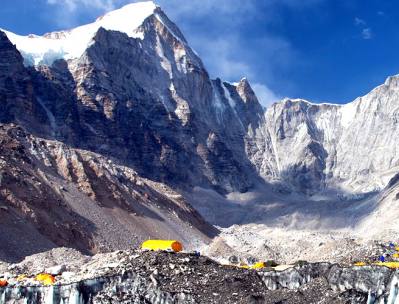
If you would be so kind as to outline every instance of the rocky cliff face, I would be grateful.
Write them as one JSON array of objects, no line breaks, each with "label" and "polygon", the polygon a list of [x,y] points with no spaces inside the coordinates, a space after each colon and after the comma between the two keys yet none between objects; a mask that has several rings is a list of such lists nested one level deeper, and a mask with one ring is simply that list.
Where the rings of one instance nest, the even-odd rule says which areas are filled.
[{"label": "rocky cliff face", "polygon": [[305,192],[313,193],[320,190],[331,190],[341,192],[349,195],[375,193],[383,189],[398,171],[399,162],[396,141],[398,130],[398,75],[387,79],[385,83],[368,94],[346,105],[319,104],[313,104],[303,100],[291,100],[287,99],[270,107],[265,114],[265,122],[257,131],[256,147],[251,152],[250,157],[262,176],[269,180],[275,179],[284,181],[295,188]]}]

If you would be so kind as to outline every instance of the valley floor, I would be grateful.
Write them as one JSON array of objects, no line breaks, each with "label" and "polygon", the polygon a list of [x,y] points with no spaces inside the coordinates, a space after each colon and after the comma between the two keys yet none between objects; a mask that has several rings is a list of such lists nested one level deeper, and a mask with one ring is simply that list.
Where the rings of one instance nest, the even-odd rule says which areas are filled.
[{"label": "valley floor", "polygon": [[220,228],[221,234],[208,246],[204,247],[203,252],[218,259],[224,259],[231,255],[243,257],[251,256],[263,260],[272,259],[282,263],[290,263],[300,260],[304,260],[313,262],[324,261],[343,263],[352,263],[356,261],[377,259],[384,251],[383,247],[390,243],[399,244],[399,230],[395,219],[399,210],[395,207],[397,187],[393,187],[383,191],[379,194],[358,200],[342,200],[326,196],[308,197],[296,194],[283,195],[270,189],[242,194],[234,193],[224,197],[210,190],[196,188],[187,198],[199,212],[209,221]]}]

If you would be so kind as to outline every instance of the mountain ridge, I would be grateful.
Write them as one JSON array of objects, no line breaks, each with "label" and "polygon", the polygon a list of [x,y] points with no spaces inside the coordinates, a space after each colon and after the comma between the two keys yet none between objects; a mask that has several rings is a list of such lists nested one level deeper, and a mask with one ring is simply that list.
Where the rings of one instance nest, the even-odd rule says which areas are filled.
[{"label": "mountain ridge", "polygon": [[[391,90],[395,83],[396,76],[388,77],[384,84],[376,88],[364,96],[358,98],[352,102],[344,105],[329,104],[327,103],[317,104],[301,99],[291,99],[287,98],[271,106],[264,111],[258,102],[255,95],[251,89],[246,91],[245,85],[250,86],[246,78],[243,78],[236,86],[216,80],[211,80],[208,75],[201,61],[188,45],[184,37],[173,23],[169,21],[160,8],[151,1],[137,4],[131,4],[111,13],[110,12],[96,21],[101,21],[106,19],[110,16],[117,15],[119,11],[130,14],[136,10],[140,6],[148,6],[151,13],[145,15],[145,17],[141,17],[142,21],[135,23],[134,30],[141,32],[149,29],[146,24],[151,23],[150,27],[158,27],[157,31],[166,38],[168,32],[171,37],[168,43],[176,43],[172,40],[183,43],[171,52],[179,58],[174,58],[175,63],[171,64],[171,60],[170,55],[165,55],[163,48],[165,46],[160,43],[159,36],[153,42],[156,46],[156,55],[161,58],[160,64],[161,68],[169,74],[169,80],[170,84],[161,91],[158,85],[152,87],[157,89],[156,95],[160,97],[162,103],[165,108],[167,113],[174,111],[178,118],[185,124],[186,124],[196,105],[191,96],[184,98],[180,96],[181,92],[177,92],[174,81],[179,77],[184,77],[187,73],[186,68],[190,66],[192,73],[196,67],[203,73],[208,84],[211,83],[211,88],[205,88],[214,93],[197,97],[198,101],[202,102],[207,99],[211,99],[211,104],[204,104],[200,107],[214,107],[208,114],[201,113],[202,118],[206,124],[211,125],[216,123],[223,128],[224,116],[228,116],[228,111],[233,112],[234,116],[238,118],[240,126],[234,128],[242,128],[244,133],[246,133],[246,154],[257,154],[262,153],[261,148],[251,152],[247,145],[264,145],[258,142],[263,139],[256,138],[256,134],[269,133],[272,131],[266,124],[273,119],[268,116],[278,114],[269,114],[276,109],[282,107],[287,110],[294,107],[298,107],[298,104],[303,104],[298,110],[309,112],[307,105],[318,108],[311,111],[318,112],[320,108],[333,107],[337,107],[336,113],[332,114],[335,120],[339,120],[342,126],[331,126],[332,129],[341,127],[344,129],[348,128],[355,114],[356,107],[361,104],[363,99],[373,94],[383,93],[387,90]],[[281,160],[277,160],[278,156],[274,155],[277,147],[263,147],[272,151],[270,155],[263,156],[264,159],[271,158],[275,160],[268,164],[258,164],[261,160],[253,159],[252,163],[263,178],[268,182],[273,180],[278,175],[283,174],[279,179],[284,179],[283,169],[281,165]],[[310,178],[323,179],[320,171],[325,171],[323,160],[323,146],[321,139],[312,137],[310,133],[309,143],[313,145],[302,149],[310,149],[307,153],[313,154],[312,149],[316,149],[314,152],[319,155],[313,155],[320,160],[313,159],[312,163],[301,167],[306,169],[308,165],[312,166],[316,165],[316,175]],[[244,106],[248,100],[252,100],[253,107],[249,107],[243,106],[239,111],[241,115],[237,115],[237,103],[231,101],[231,95],[235,89]],[[99,27],[93,37],[93,43],[96,44],[95,39],[104,39],[98,37],[109,31]],[[322,128],[313,122],[307,121],[307,133],[312,129],[313,135],[315,130]],[[312,192],[313,191],[323,188],[323,185],[315,185],[310,187]],[[74,71],[74,63],[69,63],[68,69]],[[294,188],[305,188],[295,182]],[[283,139],[284,135],[279,132],[278,138]],[[329,150],[327,154],[331,155],[336,152]],[[332,134],[325,134],[324,130],[322,136],[332,136]],[[216,116],[216,120],[208,119],[212,116]],[[299,125],[294,128],[298,128],[303,122],[298,121]],[[378,188],[382,188],[382,183],[379,182]],[[87,55],[83,54],[84,60],[87,60]],[[293,163],[292,166],[300,166],[302,165]],[[250,118],[246,117],[253,110]],[[178,70],[173,71],[173,65]],[[268,172],[268,169],[271,173],[271,180]],[[90,45],[87,50],[93,49]],[[264,115],[264,119],[258,117]],[[262,167],[270,167],[263,170]],[[156,20],[150,21],[151,17]],[[152,36],[148,31],[147,35]],[[140,37],[141,41],[145,37]],[[240,119],[244,118],[244,123]],[[284,130],[280,128],[278,132]],[[223,134],[223,130],[218,132]],[[202,112],[197,109],[198,113]],[[329,174],[327,169],[326,175]],[[159,25],[155,24],[159,21]],[[79,79],[75,77],[75,81]],[[267,130],[259,130],[263,128]],[[49,37],[52,35],[45,35]],[[261,135],[264,137],[268,135]]]}]

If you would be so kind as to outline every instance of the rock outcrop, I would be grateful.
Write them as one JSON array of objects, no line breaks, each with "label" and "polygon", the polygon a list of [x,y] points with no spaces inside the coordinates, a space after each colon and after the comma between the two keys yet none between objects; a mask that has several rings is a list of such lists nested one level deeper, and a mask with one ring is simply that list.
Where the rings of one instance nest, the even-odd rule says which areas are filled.
[{"label": "rock outcrop", "polygon": [[2,233],[0,235],[0,260],[17,261],[27,255],[60,246],[74,247],[86,253],[93,253],[123,248],[127,249],[137,247],[144,240],[150,238],[177,238],[183,240],[187,249],[199,246],[217,234],[217,230],[203,219],[181,196],[166,185],[143,178],[132,169],[118,164],[113,160],[86,150],[76,149],[59,142],[35,137],[19,127],[11,125],[0,125],[0,225]]}]

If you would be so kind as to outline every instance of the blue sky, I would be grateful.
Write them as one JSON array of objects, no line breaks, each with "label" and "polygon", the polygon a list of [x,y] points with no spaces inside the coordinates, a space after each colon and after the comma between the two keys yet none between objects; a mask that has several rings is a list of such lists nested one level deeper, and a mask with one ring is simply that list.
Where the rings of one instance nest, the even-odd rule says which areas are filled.
[{"label": "blue sky", "polygon": [[[384,81],[387,76],[399,73],[399,59],[397,53],[399,46],[399,3],[393,0],[205,0],[156,0],[168,15],[182,30],[192,47],[199,53],[212,77],[218,77],[230,81],[236,81],[246,75],[265,105],[281,97],[303,98],[318,102],[323,101],[339,103],[349,102],[358,96],[363,95]],[[104,12],[134,1],[116,0],[2,0],[0,11],[0,27],[7,29],[19,34],[33,33],[38,34],[72,27],[92,21]]]}]

